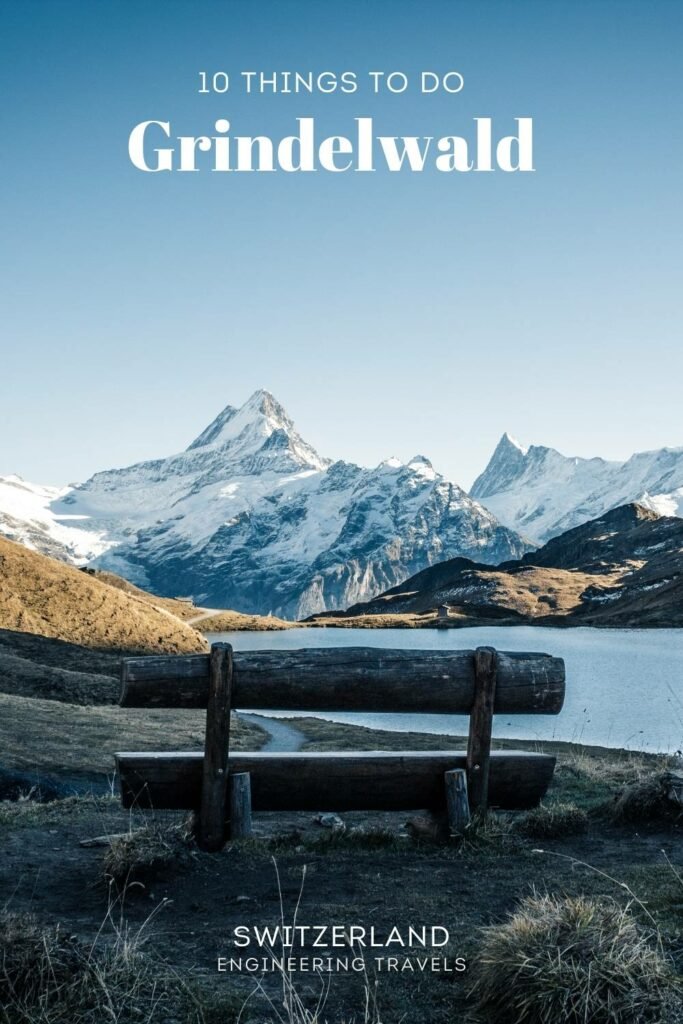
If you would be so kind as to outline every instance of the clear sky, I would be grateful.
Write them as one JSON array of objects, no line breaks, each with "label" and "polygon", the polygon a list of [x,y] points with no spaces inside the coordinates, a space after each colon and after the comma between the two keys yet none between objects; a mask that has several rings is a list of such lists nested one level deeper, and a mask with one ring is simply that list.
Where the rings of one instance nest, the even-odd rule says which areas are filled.
[{"label": "clear sky", "polygon": [[[448,476],[468,487],[506,428],[523,441],[550,444],[569,454],[624,458],[634,450],[683,444],[681,320],[683,4],[676,0],[454,0],[450,2],[213,0],[0,0],[2,110],[0,114],[1,254],[0,470],[49,484],[80,480],[95,471],[179,451],[227,404],[239,404],[260,386],[273,391],[320,453],[368,464],[423,452]],[[297,116],[316,116],[319,134],[351,133],[354,116],[373,116],[378,134],[471,134],[473,116],[493,116],[497,132],[508,134],[517,115],[534,117],[536,174],[142,174],[128,162],[127,134],[142,119],[170,120],[174,134],[211,134],[216,117],[230,118],[234,134],[291,134]],[[370,94],[310,96],[199,95],[198,71],[285,70],[461,71],[466,83],[461,95]]]}]

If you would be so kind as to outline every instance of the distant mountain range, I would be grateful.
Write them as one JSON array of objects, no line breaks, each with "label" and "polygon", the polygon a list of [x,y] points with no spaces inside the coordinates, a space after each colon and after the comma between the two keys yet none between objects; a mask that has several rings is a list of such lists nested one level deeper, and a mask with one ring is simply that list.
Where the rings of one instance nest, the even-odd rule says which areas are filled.
[{"label": "distant mountain range", "polygon": [[419,455],[406,464],[391,458],[372,469],[324,458],[302,438],[282,406],[267,391],[257,391],[240,409],[228,405],[182,453],[96,474],[84,483],[58,489],[30,484],[15,476],[0,478],[0,534],[66,562],[108,569],[161,596],[190,596],[200,605],[300,618],[370,600],[430,566],[459,557],[487,566],[519,559],[534,547],[619,505],[634,502],[660,513],[683,516],[683,448],[636,454],[624,463],[566,457],[541,445],[524,448],[505,434],[470,494],[435,471],[428,459]]},{"label": "distant mountain range", "polygon": [[436,472],[426,458],[418,455],[407,464],[391,458],[373,469],[323,458],[300,436],[282,406],[268,392],[258,391],[239,409],[228,406],[181,454],[100,473],[84,483],[59,492],[28,485],[16,478],[6,478],[0,491],[0,531],[36,549],[73,562],[109,569],[162,596],[192,596],[198,604],[295,618],[345,606],[373,596],[426,566],[460,554],[491,564],[521,555],[532,546],[506,527],[461,488]]},{"label": "distant mountain range", "polygon": [[347,611],[349,616],[386,614],[420,615],[447,606],[453,625],[517,623],[618,626],[683,626],[683,519],[663,516],[635,503],[612,510],[549,541],[546,545],[522,558],[492,568],[459,557],[428,568],[371,601],[353,606]]},{"label": "distant mountain range", "polygon": [[613,462],[598,458],[569,458],[551,448],[540,446],[523,447],[506,433],[501,439],[489,463],[472,487],[470,494],[496,515],[500,522],[537,543],[541,543],[611,509],[634,501],[663,515],[683,516],[683,448],[667,448],[635,454],[625,462]]}]

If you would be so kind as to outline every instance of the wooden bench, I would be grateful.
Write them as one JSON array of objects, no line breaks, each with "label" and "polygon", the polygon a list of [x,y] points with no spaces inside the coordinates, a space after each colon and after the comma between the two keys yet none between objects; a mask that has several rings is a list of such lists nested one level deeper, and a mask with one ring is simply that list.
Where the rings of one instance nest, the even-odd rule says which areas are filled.
[{"label": "wooden bench", "polygon": [[[411,810],[449,806],[455,816],[465,794],[473,811],[481,812],[491,805],[510,810],[535,806],[545,793],[552,777],[556,758],[545,754],[508,750],[491,752],[492,714],[558,714],[566,692],[563,660],[546,654],[499,652],[487,647],[464,651],[333,648],[233,652],[229,644],[215,644],[208,655],[163,656],[123,659],[121,706],[155,708],[207,708],[205,750],[197,753],[118,753],[116,758],[124,807],[197,810],[199,845],[217,851],[231,834],[244,832],[251,799],[257,810]],[[230,709],[325,712],[365,712],[470,714],[467,751],[300,753],[231,753],[229,749]]]}]

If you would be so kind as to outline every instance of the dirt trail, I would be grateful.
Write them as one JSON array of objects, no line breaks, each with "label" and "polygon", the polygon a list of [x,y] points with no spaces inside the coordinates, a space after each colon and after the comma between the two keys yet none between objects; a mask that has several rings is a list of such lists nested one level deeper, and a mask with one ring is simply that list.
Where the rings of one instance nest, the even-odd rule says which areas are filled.
[{"label": "dirt trail", "polygon": [[225,609],[202,609],[200,614],[187,619],[184,621],[189,625],[195,626],[197,623],[223,613]]},{"label": "dirt trail", "polygon": [[269,734],[269,740],[259,749],[264,752],[295,752],[300,750],[306,740],[306,736],[289,721],[287,722],[271,717],[253,714],[240,714],[239,717],[241,721],[257,726]]}]

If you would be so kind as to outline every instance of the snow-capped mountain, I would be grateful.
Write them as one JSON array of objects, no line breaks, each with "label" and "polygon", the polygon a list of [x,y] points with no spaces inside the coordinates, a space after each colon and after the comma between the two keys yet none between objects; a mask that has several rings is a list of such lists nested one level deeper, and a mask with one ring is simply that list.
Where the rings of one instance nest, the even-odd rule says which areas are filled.
[{"label": "snow-capped mountain", "polygon": [[683,448],[668,448],[635,454],[624,462],[568,457],[551,448],[540,446],[524,447],[504,433],[485,471],[475,481],[470,494],[492,512],[502,524],[539,543],[599,516],[610,509],[636,501],[662,515],[683,516]]},{"label": "snow-capped mountain", "polygon": [[110,544],[102,529],[85,528],[81,516],[67,515],[58,517],[51,509],[52,504],[59,501],[70,489],[38,485],[27,482],[17,475],[0,477],[0,534],[31,549],[69,563],[83,565],[104,552]]},{"label": "snow-capped mountain", "polygon": [[227,407],[181,454],[97,474],[87,482],[54,494],[42,507],[43,534],[51,542],[68,523],[78,523],[81,549],[73,542],[72,562],[85,552],[88,542],[100,549],[81,559],[114,571],[161,595],[192,595],[198,604],[295,617],[338,608],[375,595],[436,561],[462,554],[490,564],[522,555],[529,546],[457,486],[440,476],[422,455],[405,464],[393,458],[372,469],[322,458],[297,432],[285,411],[269,393],[259,390],[240,408]]}]

